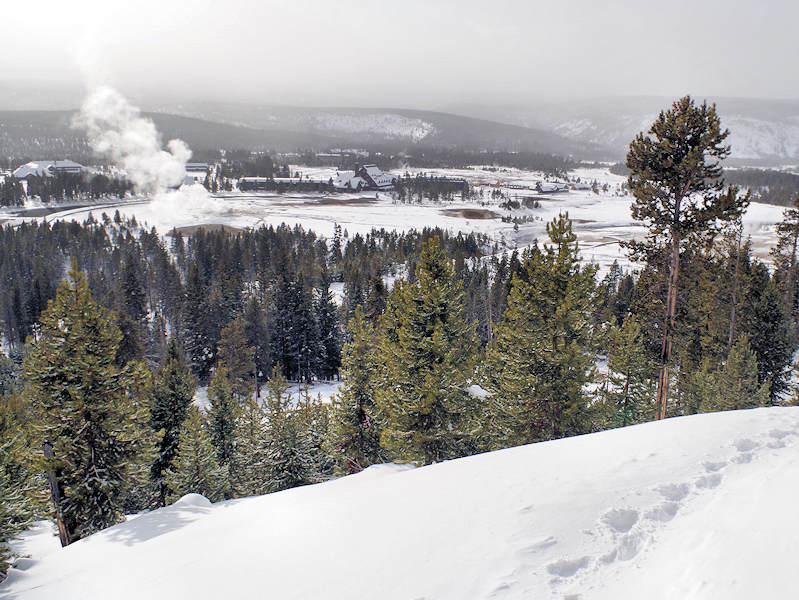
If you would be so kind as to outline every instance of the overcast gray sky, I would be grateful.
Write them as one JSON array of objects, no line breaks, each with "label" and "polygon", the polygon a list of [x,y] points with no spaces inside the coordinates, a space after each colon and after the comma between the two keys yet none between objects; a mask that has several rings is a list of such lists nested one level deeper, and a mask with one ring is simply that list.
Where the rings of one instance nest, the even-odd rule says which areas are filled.
[{"label": "overcast gray sky", "polygon": [[430,108],[456,102],[511,104],[537,99],[639,94],[675,96],[686,92],[698,95],[799,98],[799,79],[797,75],[799,2],[784,0],[601,0],[490,0],[476,1],[228,0],[136,0],[123,3],[110,0],[39,0],[5,12],[0,20],[0,80],[40,80],[73,83],[94,82],[114,85],[138,98],[251,100],[266,103],[285,103],[410,106]]}]

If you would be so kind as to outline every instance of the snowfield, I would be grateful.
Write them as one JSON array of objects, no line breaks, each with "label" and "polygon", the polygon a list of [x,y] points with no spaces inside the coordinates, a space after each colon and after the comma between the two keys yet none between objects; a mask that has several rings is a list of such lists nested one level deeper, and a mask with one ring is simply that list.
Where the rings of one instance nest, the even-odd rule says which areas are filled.
[{"label": "snowfield", "polygon": [[37,560],[27,560],[0,587],[0,598],[17,600],[168,599],[216,600],[220,598],[438,599],[517,598],[775,599],[796,597],[795,571],[799,521],[796,504],[799,493],[799,406],[697,415],[484,454],[418,469],[384,464],[335,481],[264,496],[212,504],[193,494],[169,507],[139,516]]},{"label": "snowfield", "polygon": [[[211,196],[200,186],[192,186],[177,193],[164,193],[151,198],[62,211],[38,218],[84,221],[91,214],[98,220],[119,210],[123,217],[133,217],[165,234],[173,228],[219,225],[240,228],[285,224],[302,226],[330,239],[336,223],[351,237],[358,233],[365,235],[375,228],[400,231],[436,226],[453,231],[485,233],[504,250],[529,246],[534,240],[547,241],[546,224],[563,211],[569,212],[585,260],[599,263],[601,276],[616,259],[625,268],[631,265],[619,242],[643,237],[645,229],[633,220],[630,212],[631,196],[624,194],[621,186],[627,179],[610,173],[607,168],[579,168],[570,173],[571,179],[580,178],[582,184],[596,182],[608,190],[595,194],[589,189],[540,195],[533,188],[545,178],[543,173],[507,168],[496,169],[477,166],[469,169],[407,169],[412,174],[423,172],[429,175],[466,178],[474,189],[483,190],[484,199],[413,203],[400,203],[385,192],[371,192],[336,194],[308,193],[225,193]],[[743,218],[746,234],[751,236],[754,255],[769,262],[769,251],[776,241],[774,225],[782,220],[783,207],[752,203]],[[500,206],[501,200],[489,197],[494,190],[499,190],[512,200],[538,199],[540,207],[506,210]],[[290,169],[312,179],[326,180],[335,176],[335,168],[295,166]],[[0,215],[0,219],[16,223],[21,217]],[[520,219],[519,227],[501,217]],[[406,170],[391,172],[400,177]]]}]

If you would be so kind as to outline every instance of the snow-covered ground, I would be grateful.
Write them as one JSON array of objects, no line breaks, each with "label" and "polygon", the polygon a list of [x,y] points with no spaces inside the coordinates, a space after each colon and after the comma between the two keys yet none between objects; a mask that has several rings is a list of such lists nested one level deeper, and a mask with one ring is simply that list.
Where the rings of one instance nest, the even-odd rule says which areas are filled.
[{"label": "snow-covered ground", "polygon": [[795,571],[799,520],[795,505],[799,490],[799,406],[698,415],[495,452],[416,469],[392,465],[375,466],[358,475],[265,496],[211,504],[200,496],[189,496],[170,507],[140,516],[43,557],[27,561],[0,586],[0,598],[18,600],[167,599],[270,598],[392,599],[553,598],[739,599],[796,597]]},{"label": "snow-covered ground", "polygon": [[[315,381],[310,385],[307,386],[307,393],[314,399],[321,398],[323,403],[330,403],[334,395],[339,394],[339,388],[343,382],[342,381]],[[198,387],[193,398],[193,404],[199,408],[206,410],[210,407],[210,401],[208,397],[208,386]],[[306,390],[306,384],[291,382],[289,385],[288,393],[293,400],[298,400]],[[262,397],[265,397],[266,391],[263,387],[261,391]]]},{"label": "snow-covered ground", "polygon": [[[641,237],[645,231],[632,218],[630,212],[630,196],[622,194],[621,187],[625,180],[603,168],[581,168],[570,173],[570,178],[608,186],[608,191],[595,194],[589,189],[542,195],[531,189],[517,189],[508,186],[533,187],[545,177],[540,173],[509,168],[494,169],[475,167],[467,169],[443,169],[407,170],[443,176],[464,177],[475,187],[484,191],[484,200],[413,203],[398,203],[387,193],[369,192],[346,194],[294,193],[229,193],[210,198],[200,187],[178,194],[162,194],[154,200],[105,205],[101,208],[72,209],[46,216],[49,221],[60,217],[82,221],[92,212],[98,221],[102,213],[112,214],[117,208],[124,217],[133,216],[164,234],[174,228],[221,224],[239,228],[282,224],[301,225],[328,238],[332,238],[334,225],[338,223],[350,238],[356,233],[365,234],[375,228],[404,231],[436,225],[455,232],[480,232],[488,235],[504,249],[521,248],[546,237],[545,225],[561,211],[568,211],[579,237],[584,259],[598,262],[603,272],[615,259],[624,265],[629,263],[618,242]],[[755,254],[767,259],[769,250],[775,243],[774,224],[781,220],[783,208],[764,204],[752,204],[744,217],[746,232],[751,235]],[[499,207],[500,200],[490,198],[491,191],[498,189],[512,198],[539,197],[540,208],[508,211]],[[306,177],[328,179],[335,174],[335,169],[292,166],[292,171],[299,171]],[[502,216],[528,218],[515,229],[513,223],[500,220]],[[392,174],[402,176],[404,170]],[[468,213],[463,210],[482,211]]]}]

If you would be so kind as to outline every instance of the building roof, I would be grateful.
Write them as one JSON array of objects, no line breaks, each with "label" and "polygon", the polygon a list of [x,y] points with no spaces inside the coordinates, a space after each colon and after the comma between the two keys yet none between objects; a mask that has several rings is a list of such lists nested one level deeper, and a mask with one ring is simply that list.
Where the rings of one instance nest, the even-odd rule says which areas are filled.
[{"label": "building roof", "polygon": [[71,160],[53,160],[48,161],[33,161],[25,164],[19,167],[12,172],[13,177],[21,179],[30,176],[51,176],[56,172],[79,172],[85,169],[83,166]]}]

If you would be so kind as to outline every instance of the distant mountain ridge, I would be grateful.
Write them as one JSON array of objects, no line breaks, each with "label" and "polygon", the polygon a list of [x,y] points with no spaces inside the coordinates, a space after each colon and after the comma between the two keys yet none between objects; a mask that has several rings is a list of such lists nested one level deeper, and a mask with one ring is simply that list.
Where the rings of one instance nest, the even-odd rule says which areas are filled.
[{"label": "distant mountain ridge", "polygon": [[277,129],[311,135],[321,135],[357,145],[394,144],[426,145],[440,147],[456,147],[474,150],[494,150],[539,152],[586,158],[608,157],[610,153],[604,144],[570,139],[555,132],[509,123],[442,112],[396,108],[298,107],[224,103],[198,102],[162,105],[156,111],[270,131]]},{"label": "distant mountain ridge", "polygon": [[[451,112],[551,131],[569,139],[589,144],[601,144],[609,148],[619,159],[623,157],[630,142],[638,132],[647,130],[659,112],[669,107],[678,97],[615,97],[563,102],[505,106],[455,105],[446,107]],[[784,163],[799,162],[799,100],[786,100],[709,97],[707,101],[716,103],[724,127],[730,130],[728,141],[732,148],[731,163],[780,165]],[[698,102],[705,99],[697,95]]]}]

